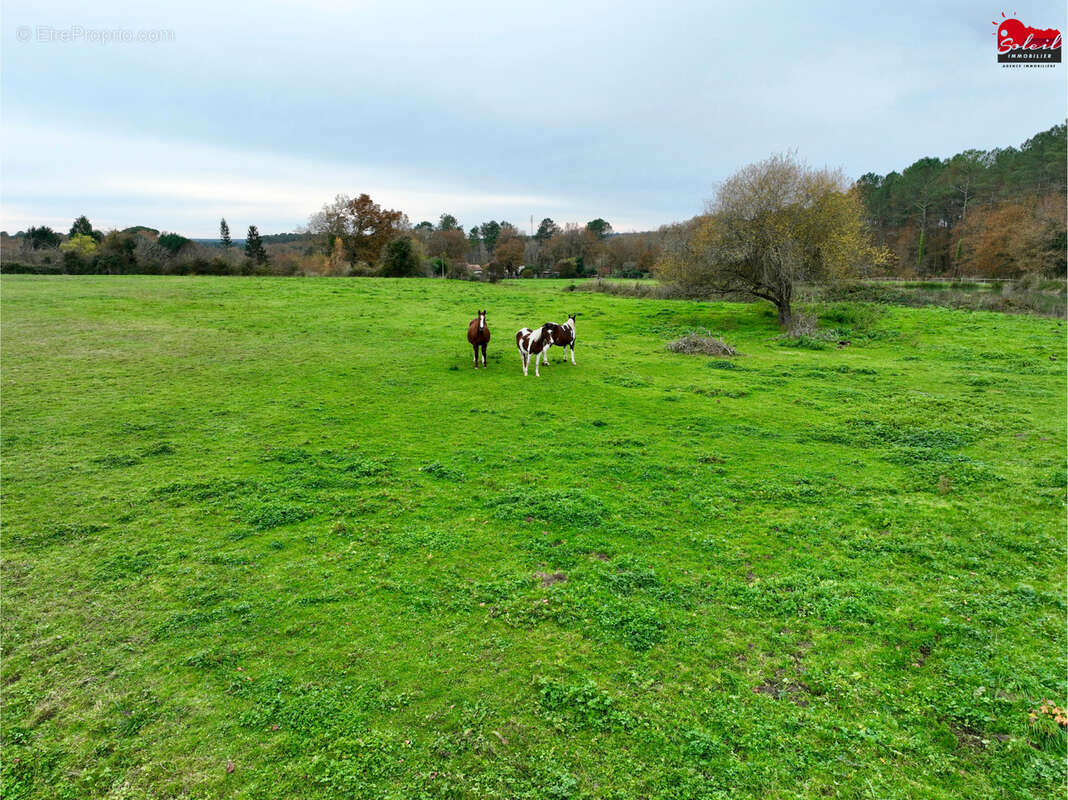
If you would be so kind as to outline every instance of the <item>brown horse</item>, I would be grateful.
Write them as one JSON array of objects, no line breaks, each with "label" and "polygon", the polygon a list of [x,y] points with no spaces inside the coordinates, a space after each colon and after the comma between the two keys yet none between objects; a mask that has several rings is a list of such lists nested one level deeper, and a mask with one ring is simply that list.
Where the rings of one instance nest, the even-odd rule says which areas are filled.
[{"label": "brown horse", "polygon": [[481,347],[482,361],[482,366],[486,368],[486,347],[490,340],[490,331],[486,325],[485,318],[487,312],[479,309],[477,318],[470,322],[468,328],[467,337],[474,350],[474,363],[476,370],[478,366],[479,350]]}]

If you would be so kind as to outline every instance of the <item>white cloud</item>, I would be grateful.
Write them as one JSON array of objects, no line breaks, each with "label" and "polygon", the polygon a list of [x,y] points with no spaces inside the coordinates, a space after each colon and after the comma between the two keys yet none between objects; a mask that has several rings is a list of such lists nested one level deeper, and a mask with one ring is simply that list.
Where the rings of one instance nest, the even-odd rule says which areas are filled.
[{"label": "white cloud", "polygon": [[[593,1],[582,6],[551,0],[503,4],[474,0],[445,4],[374,0],[285,0],[276,4],[186,2],[135,6],[103,0],[90,7],[68,0],[47,4],[7,0],[2,51],[6,136],[3,225],[10,228],[86,212],[99,226],[145,224],[209,236],[223,213],[236,230],[253,221],[265,231],[290,230],[339,192],[368,192],[380,203],[404,210],[415,221],[449,211],[468,226],[489,219],[610,220],[617,229],[652,227],[695,214],[720,181],[746,163],[790,147],[813,164],[842,165],[850,176],[903,169],[919,157],[1016,144],[1066,118],[1063,69],[1004,70],[995,63],[989,13],[964,0],[948,0],[919,11],[907,4],[775,3],[756,5],[739,0]],[[20,25],[173,28],[177,39],[166,45],[46,45],[15,40]],[[1018,15],[1043,26],[1064,27],[1064,10],[1025,0]]]},{"label": "white cloud", "polygon": [[[361,165],[329,163],[274,154],[248,152],[184,142],[59,129],[30,122],[12,122],[5,128],[3,165],[4,181],[0,226],[13,231],[34,224],[61,222],[85,212],[98,228],[125,227],[136,224],[175,229],[192,236],[213,236],[219,216],[226,216],[236,230],[255,223],[264,231],[291,230],[339,193],[368,192],[378,203],[405,211],[413,220],[434,219],[444,210],[478,221],[508,213],[520,219],[535,211],[564,207],[560,198],[479,190],[474,187],[442,187],[423,184],[418,177]],[[67,215],[56,217],[56,208],[67,208]]]}]

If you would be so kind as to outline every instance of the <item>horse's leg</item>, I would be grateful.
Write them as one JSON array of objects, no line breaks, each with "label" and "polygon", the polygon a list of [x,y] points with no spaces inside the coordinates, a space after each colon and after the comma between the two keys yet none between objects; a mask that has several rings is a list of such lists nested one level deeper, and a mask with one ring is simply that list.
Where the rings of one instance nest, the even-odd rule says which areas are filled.
[{"label": "horse's leg", "polygon": [[476,369],[478,366],[478,345],[473,345],[474,353],[474,365]]},{"label": "horse's leg", "polygon": [[536,361],[535,365],[536,373],[536,377],[540,377],[539,366],[542,356],[542,351],[539,351],[536,356]]},{"label": "horse's leg", "polygon": [[523,372],[524,376],[527,376],[528,370],[529,354],[523,353],[521,350],[521,355]]},{"label": "horse's leg", "polygon": [[486,349],[487,345],[482,343],[481,347],[482,355],[482,362],[484,368],[486,365]]},{"label": "horse's leg", "polygon": [[569,346],[570,348],[571,363],[574,365],[576,364],[574,354],[574,347],[573,343]]}]

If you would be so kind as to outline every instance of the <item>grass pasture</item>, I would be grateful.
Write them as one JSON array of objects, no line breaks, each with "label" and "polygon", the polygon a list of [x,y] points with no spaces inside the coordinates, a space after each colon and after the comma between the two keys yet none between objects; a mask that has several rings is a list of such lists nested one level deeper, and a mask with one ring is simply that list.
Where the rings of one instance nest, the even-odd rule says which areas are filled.
[{"label": "grass pasture", "polygon": [[[1064,796],[1065,730],[1039,709],[1044,699],[1065,706],[1065,321],[946,309],[827,304],[812,309],[848,343],[778,339],[771,306],[648,300],[563,291],[564,282],[465,283],[436,281],[8,276],[2,280],[2,794],[4,798],[1051,798]],[[513,331],[578,311],[577,367],[555,362],[524,379]],[[668,341],[705,328],[740,351],[731,360],[668,353]],[[489,309],[489,369],[474,371],[465,326],[479,308]]]}]

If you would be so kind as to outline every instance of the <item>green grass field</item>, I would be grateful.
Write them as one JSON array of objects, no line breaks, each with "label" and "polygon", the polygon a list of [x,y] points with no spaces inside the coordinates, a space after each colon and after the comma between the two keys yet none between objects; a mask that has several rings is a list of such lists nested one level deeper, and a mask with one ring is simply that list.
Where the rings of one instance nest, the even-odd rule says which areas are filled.
[{"label": "green grass field", "polygon": [[[3,278],[2,794],[4,798],[1055,798],[1065,794],[1065,730],[1039,708],[1044,699],[1065,706],[1065,326],[1061,320],[977,312],[839,305],[815,309],[850,345],[778,340],[771,306],[641,300],[563,291],[566,282],[466,283],[434,281],[14,276]],[[524,379],[513,332],[579,310],[577,367],[559,360]],[[665,343],[694,328],[710,328],[742,353],[731,361],[667,353]],[[490,368],[474,371],[465,326],[479,308],[488,308]]]}]

